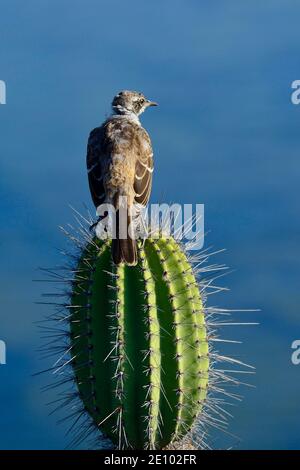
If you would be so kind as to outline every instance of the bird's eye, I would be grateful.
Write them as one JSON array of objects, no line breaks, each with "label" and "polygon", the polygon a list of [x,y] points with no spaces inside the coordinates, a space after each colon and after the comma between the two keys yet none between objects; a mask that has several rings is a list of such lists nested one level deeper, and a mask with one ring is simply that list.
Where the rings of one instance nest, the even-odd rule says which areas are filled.
[{"label": "bird's eye", "polygon": [[142,98],[139,100],[139,102],[141,105],[144,104],[145,100],[146,99]]}]

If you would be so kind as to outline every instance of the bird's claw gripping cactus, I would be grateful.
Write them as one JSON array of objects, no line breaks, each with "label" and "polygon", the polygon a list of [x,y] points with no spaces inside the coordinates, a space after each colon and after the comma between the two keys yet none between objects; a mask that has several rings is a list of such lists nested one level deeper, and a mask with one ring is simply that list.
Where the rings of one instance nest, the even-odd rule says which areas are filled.
[{"label": "bird's claw gripping cactus", "polygon": [[130,267],[123,264],[116,266],[111,262],[111,243],[94,239],[88,243],[81,256],[73,283],[71,329],[72,364],[79,393],[85,408],[98,428],[113,441],[119,449],[161,449],[187,434],[200,414],[207,392],[209,362],[208,347],[204,311],[198,286],[191,266],[184,252],[173,238],[161,238],[147,239],[144,244],[138,242],[138,266]]}]

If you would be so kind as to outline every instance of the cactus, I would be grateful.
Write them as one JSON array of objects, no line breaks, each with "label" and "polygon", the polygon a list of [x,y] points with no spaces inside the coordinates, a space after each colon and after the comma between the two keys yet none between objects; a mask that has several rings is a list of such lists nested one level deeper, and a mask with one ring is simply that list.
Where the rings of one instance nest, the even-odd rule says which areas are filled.
[{"label": "cactus", "polygon": [[110,242],[93,238],[87,243],[80,256],[72,286],[70,317],[71,333],[72,365],[80,398],[96,426],[120,449],[161,449],[173,442],[181,440],[191,429],[200,413],[207,393],[209,361],[208,344],[203,306],[197,282],[191,266],[185,253],[174,239],[161,237],[138,242],[138,266],[130,267],[123,264],[116,266],[112,263]]},{"label": "cactus", "polygon": [[214,347],[222,342],[231,344],[239,341],[220,338],[218,330],[229,325],[250,325],[255,323],[230,321],[231,313],[244,311],[224,309],[207,305],[208,296],[224,290],[213,282],[227,269],[225,265],[207,264],[211,257],[220,252],[207,249],[190,254],[187,247],[168,237],[150,238],[138,243],[138,266],[114,265],[111,260],[111,242],[97,239],[89,230],[93,220],[89,213],[87,219],[74,209],[77,224],[61,228],[73,247],[61,252],[67,260],[62,265],[42,270],[47,279],[38,279],[59,287],[42,295],[49,300],[40,304],[54,305],[55,311],[42,321],[41,328],[45,341],[40,351],[47,358],[54,355],[56,359],[54,365],[42,372],[50,372],[58,379],[42,388],[50,392],[59,388],[63,389],[50,403],[56,407],[51,411],[61,413],[63,408],[71,409],[61,421],[72,421],[68,432],[74,435],[69,445],[73,448],[95,434],[96,440],[89,443],[97,448],[142,449],[210,449],[207,433],[210,428],[226,432],[229,414],[223,407],[234,401],[241,401],[235,387],[241,383],[234,374],[252,374],[254,367],[218,352]]}]

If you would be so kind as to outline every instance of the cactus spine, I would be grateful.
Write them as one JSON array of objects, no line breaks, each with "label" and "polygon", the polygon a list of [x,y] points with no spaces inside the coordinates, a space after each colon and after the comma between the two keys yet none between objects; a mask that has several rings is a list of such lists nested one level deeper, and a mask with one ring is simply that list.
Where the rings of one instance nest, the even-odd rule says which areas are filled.
[{"label": "cactus spine", "polygon": [[71,330],[72,364],[81,400],[97,427],[121,449],[161,449],[187,434],[200,414],[207,392],[209,360],[205,318],[199,289],[190,264],[184,252],[174,239],[162,237],[158,239],[147,239],[144,244],[139,242],[138,256],[139,260],[137,267],[112,265],[110,242],[103,242],[95,238],[86,245],[78,264],[72,290]]}]

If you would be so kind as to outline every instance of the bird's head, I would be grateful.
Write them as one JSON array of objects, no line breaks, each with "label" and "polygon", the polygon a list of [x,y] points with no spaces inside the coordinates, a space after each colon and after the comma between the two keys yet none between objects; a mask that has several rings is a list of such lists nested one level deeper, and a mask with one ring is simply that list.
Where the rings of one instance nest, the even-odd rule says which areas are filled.
[{"label": "bird's head", "polygon": [[154,102],[147,99],[142,93],[134,91],[129,91],[125,90],[118,93],[114,98],[112,102],[112,107],[113,111],[117,114],[133,114],[138,116],[145,111],[145,109],[151,106],[157,106],[157,103]]}]

